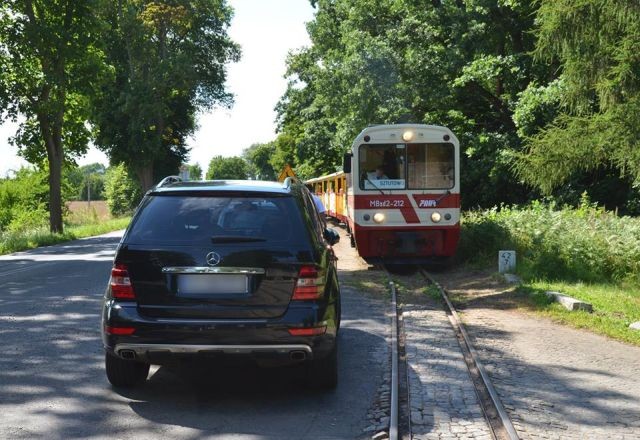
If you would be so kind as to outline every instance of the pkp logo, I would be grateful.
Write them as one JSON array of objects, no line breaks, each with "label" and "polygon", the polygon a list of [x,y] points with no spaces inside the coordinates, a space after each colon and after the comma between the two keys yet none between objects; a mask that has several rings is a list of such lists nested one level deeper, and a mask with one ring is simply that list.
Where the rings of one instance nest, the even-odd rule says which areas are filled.
[{"label": "pkp logo", "polygon": [[436,207],[437,205],[437,200],[433,199],[423,199],[419,201],[419,208],[423,208]]}]

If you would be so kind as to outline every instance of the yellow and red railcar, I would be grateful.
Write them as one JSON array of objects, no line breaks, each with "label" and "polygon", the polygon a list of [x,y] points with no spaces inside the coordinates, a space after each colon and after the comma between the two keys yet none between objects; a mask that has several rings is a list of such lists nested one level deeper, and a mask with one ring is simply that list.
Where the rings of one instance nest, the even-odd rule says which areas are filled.
[{"label": "yellow and red railcar", "polygon": [[345,155],[344,171],[306,181],[312,188],[314,193],[321,197],[329,215],[347,224],[352,237],[352,245],[356,246],[361,257],[371,263],[424,263],[447,259],[455,254],[460,232],[460,167],[458,138],[448,129],[440,126],[414,124],[375,125],[365,129],[355,138],[350,152]]}]

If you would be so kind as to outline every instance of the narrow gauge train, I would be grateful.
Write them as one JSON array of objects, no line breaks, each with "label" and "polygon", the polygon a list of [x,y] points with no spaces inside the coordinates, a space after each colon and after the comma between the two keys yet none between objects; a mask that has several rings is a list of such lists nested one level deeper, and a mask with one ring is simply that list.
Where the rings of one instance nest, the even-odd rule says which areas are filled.
[{"label": "narrow gauge train", "polygon": [[306,184],[323,200],[328,215],[345,223],[351,234],[351,241],[363,258],[370,263],[402,264],[407,263],[430,263],[447,260],[454,255],[460,232],[460,179],[459,142],[453,133],[445,127],[427,125],[400,124],[372,126],[364,129],[356,138],[349,153],[344,155],[344,171],[308,180]]}]

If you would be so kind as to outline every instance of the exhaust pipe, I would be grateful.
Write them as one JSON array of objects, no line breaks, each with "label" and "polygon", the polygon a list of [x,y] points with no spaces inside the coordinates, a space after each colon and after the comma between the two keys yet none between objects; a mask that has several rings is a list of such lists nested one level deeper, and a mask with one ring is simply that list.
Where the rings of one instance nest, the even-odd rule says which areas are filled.
[{"label": "exhaust pipe", "polygon": [[129,349],[125,350],[120,350],[119,354],[121,358],[125,359],[126,360],[134,360],[136,357],[136,352],[132,350],[127,350]]},{"label": "exhaust pipe", "polygon": [[293,361],[303,361],[306,359],[307,355],[306,351],[301,350],[297,350],[295,351],[291,351],[290,354],[290,359]]}]

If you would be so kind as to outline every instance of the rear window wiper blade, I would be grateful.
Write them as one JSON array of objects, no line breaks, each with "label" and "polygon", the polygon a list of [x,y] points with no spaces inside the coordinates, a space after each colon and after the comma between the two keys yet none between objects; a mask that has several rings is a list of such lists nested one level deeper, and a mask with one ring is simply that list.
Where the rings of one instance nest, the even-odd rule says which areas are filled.
[{"label": "rear window wiper blade", "polygon": [[268,240],[263,237],[238,236],[229,235],[223,235],[219,236],[211,236],[211,243],[225,243],[246,242],[260,242]]}]

